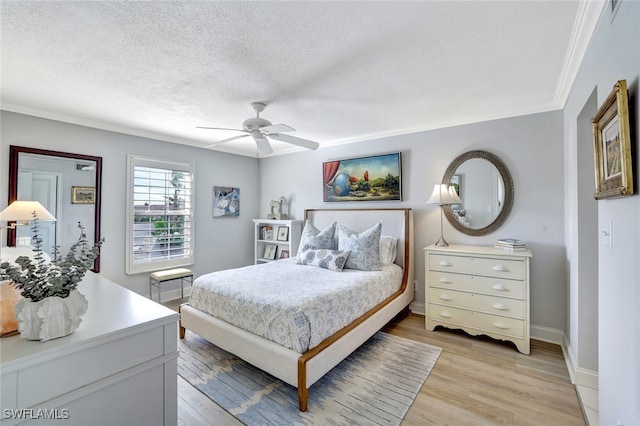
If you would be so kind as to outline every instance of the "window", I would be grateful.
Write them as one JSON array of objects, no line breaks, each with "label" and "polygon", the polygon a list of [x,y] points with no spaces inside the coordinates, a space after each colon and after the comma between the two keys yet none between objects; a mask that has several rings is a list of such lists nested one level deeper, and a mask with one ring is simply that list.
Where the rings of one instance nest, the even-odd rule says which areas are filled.
[{"label": "window", "polygon": [[136,157],[128,155],[127,219],[127,274],[146,272],[194,264],[193,181],[195,165]]}]

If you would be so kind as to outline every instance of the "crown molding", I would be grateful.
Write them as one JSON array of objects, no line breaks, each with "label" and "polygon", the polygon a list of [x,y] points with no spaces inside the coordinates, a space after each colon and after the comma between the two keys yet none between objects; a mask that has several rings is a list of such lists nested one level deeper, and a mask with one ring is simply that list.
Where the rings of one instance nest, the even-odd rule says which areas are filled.
[{"label": "crown molding", "polygon": [[554,101],[560,108],[564,108],[572,86],[585,55],[591,44],[595,31],[608,2],[607,0],[581,0],[579,5],[570,40],[563,65],[557,85],[554,97]]}]

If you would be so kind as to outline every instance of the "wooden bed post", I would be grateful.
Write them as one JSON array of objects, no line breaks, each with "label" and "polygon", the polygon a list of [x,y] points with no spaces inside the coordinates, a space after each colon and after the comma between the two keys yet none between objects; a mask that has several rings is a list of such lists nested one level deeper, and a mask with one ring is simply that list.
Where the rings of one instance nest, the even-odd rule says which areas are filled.
[{"label": "wooden bed post", "polygon": [[298,387],[299,409],[301,412],[305,412],[307,410],[308,402],[308,389],[306,385],[306,364],[307,360],[303,354],[298,360]]},{"label": "wooden bed post", "polygon": [[[179,324],[179,338],[184,340],[186,331],[185,327],[182,326],[182,323],[180,319]],[[178,308],[178,313],[180,313],[182,306],[186,304],[181,304]]]}]

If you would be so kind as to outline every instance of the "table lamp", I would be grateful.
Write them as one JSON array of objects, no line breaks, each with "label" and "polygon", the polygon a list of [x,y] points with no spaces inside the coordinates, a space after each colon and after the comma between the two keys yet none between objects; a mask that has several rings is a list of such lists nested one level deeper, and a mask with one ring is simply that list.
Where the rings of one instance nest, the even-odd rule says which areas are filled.
[{"label": "table lamp", "polygon": [[[16,221],[16,224],[9,225],[8,229],[14,229],[18,224],[23,225],[28,225],[30,221],[37,217],[38,220],[47,221],[56,221],[56,218],[45,208],[37,201],[13,201],[10,205],[0,212],[0,222],[8,221]],[[2,233],[3,225],[0,225],[0,257],[1,259]]]},{"label": "table lamp", "polygon": [[426,203],[429,204],[437,204],[440,206],[441,218],[441,238],[434,244],[437,246],[449,246],[443,235],[443,206],[462,203],[462,201],[456,192],[454,187],[443,184],[435,184],[433,191]]}]

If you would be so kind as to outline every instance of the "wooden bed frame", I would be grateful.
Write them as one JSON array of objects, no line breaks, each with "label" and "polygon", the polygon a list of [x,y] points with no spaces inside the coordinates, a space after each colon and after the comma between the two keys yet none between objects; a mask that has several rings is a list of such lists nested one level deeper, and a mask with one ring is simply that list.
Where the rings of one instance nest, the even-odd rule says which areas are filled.
[{"label": "wooden bed frame", "polygon": [[411,209],[313,209],[305,210],[305,219],[310,221],[319,229],[323,229],[335,221],[357,232],[361,232],[382,221],[382,235],[389,235],[398,238],[398,253],[395,263],[403,267],[403,276],[401,288],[397,292],[353,322],[305,353],[301,354],[234,326],[185,304],[180,307],[180,338],[184,338],[186,328],[223,349],[236,355],[251,364],[265,371],[291,385],[297,387],[300,411],[306,411],[307,407],[309,387],[360,346],[388,322],[400,313],[406,313],[414,297],[413,280],[413,217]]}]

